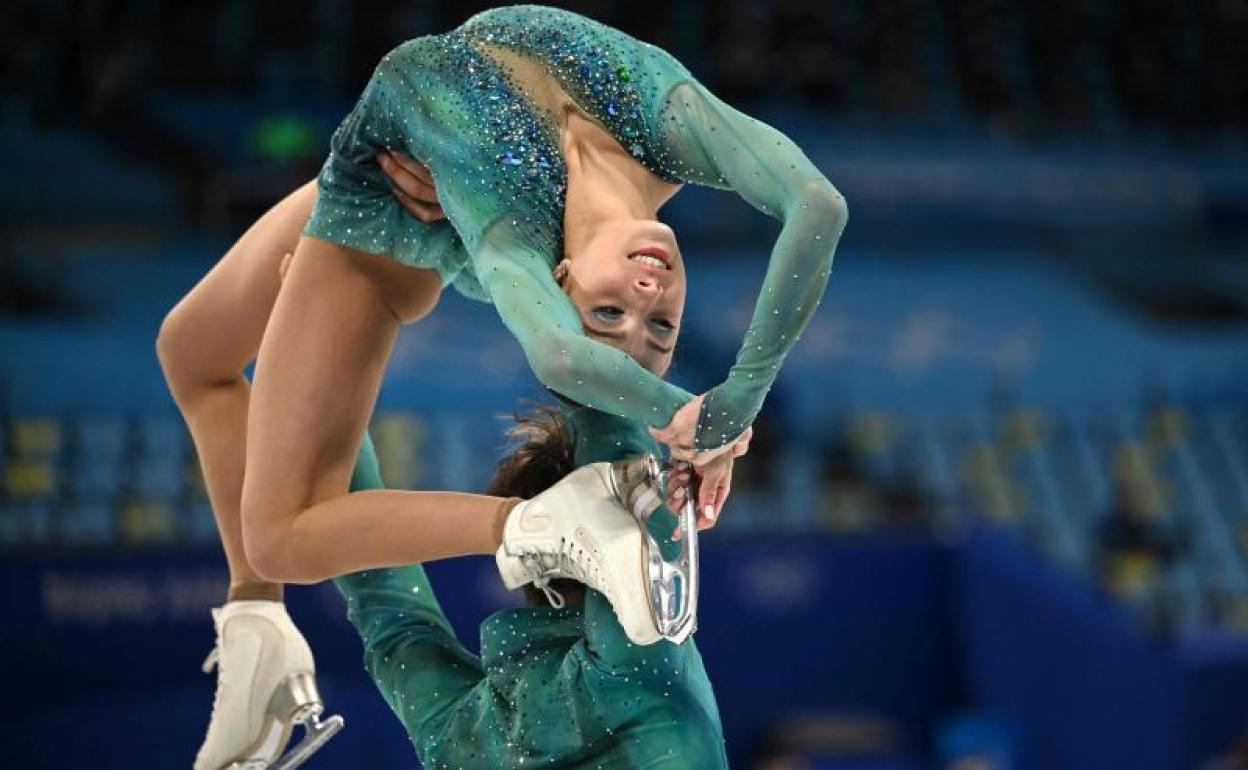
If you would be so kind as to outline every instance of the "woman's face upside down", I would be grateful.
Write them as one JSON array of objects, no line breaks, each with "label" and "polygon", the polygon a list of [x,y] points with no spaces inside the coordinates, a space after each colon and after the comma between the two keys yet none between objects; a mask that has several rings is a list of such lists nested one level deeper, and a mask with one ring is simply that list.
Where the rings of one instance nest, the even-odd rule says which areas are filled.
[{"label": "woman's face upside down", "polygon": [[560,263],[555,269],[555,278],[578,309],[586,334],[628,354],[653,373],[663,377],[670,365],[683,314],[686,289],[686,276],[682,258],[671,227],[655,220],[619,219],[604,223],[585,247]]}]

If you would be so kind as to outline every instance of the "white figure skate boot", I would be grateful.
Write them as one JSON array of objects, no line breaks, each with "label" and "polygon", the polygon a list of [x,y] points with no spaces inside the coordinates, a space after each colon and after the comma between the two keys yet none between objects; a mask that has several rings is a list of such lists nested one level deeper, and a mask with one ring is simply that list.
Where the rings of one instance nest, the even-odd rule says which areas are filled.
[{"label": "white figure skate boot", "polygon": [[[212,610],[218,642],[204,663],[205,674],[218,665],[218,681],[210,724],[194,765],[194,770],[292,770],[321,748],[344,724],[340,715],[320,721],[323,705],[316,686],[314,663],[309,647],[279,601],[236,601]],[[295,723],[305,727],[304,739],[282,757]]]},{"label": "white figure skate boot", "polygon": [[[685,581],[674,580],[657,553],[657,545],[645,530],[645,521],[661,504],[659,469],[652,457],[625,463],[595,463],[579,468],[546,491],[512,509],[505,523],[503,541],[495,556],[504,584],[511,590],[531,582],[545,591],[554,606],[562,606],[562,598],[547,586],[552,577],[577,579],[606,596],[631,642],[645,646],[664,638],[680,644],[692,631],[695,623],[692,613],[696,607],[696,550],[692,552],[694,573],[685,572]],[[682,553],[687,557],[691,541],[696,548],[696,527],[690,527],[683,536]],[[680,618],[672,617],[676,604]]]}]

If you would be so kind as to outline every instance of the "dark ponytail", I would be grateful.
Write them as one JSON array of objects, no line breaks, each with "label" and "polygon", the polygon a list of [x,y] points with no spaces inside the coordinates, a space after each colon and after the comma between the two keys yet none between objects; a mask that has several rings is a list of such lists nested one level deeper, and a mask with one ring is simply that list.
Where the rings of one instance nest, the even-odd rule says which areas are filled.
[{"label": "dark ponytail", "polygon": [[[507,437],[516,447],[510,455],[500,460],[485,493],[493,496],[531,498],[550,487],[575,469],[574,444],[570,431],[557,409],[549,406],[539,406],[527,414],[513,414],[514,423],[507,431]],[[562,595],[569,605],[583,604],[585,586],[579,582],[561,579],[552,581],[551,586]],[[548,603],[543,593],[530,584],[523,588],[527,604],[538,606]]]}]

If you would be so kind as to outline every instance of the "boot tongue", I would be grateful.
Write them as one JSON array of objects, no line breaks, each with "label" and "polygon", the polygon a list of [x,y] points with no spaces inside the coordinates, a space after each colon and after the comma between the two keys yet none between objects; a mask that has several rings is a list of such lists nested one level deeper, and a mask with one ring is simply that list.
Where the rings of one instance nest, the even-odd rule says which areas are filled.
[{"label": "boot tongue", "polygon": [[574,440],[574,461],[578,467],[589,463],[615,460],[647,453],[658,453],[659,448],[643,424],[559,399],[559,408]]}]

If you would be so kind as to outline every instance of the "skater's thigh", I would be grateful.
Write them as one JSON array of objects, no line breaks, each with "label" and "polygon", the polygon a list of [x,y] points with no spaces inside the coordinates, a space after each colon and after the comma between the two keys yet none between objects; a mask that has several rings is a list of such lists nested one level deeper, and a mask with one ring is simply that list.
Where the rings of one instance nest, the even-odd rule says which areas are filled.
[{"label": "skater's thigh", "polygon": [[269,523],[287,523],[294,514],[317,503],[346,494],[365,425],[370,416],[399,324],[413,308],[433,307],[441,284],[436,272],[405,267],[385,257],[368,254],[314,238],[300,240],[263,337],[258,355],[248,418],[246,475],[243,496],[244,521],[268,534],[276,533]]},{"label": "skater's thigh", "polygon": [[[177,355],[180,374],[203,378],[227,378],[237,376],[255,356],[281,284],[279,269],[283,256],[294,251],[316,201],[316,182],[309,182],[278,203],[249,228],[199,283],[179,303],[169,315],[162,330],[165,355]],[[179,354],[177,347],[186,349]]]}]

